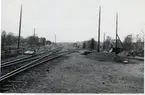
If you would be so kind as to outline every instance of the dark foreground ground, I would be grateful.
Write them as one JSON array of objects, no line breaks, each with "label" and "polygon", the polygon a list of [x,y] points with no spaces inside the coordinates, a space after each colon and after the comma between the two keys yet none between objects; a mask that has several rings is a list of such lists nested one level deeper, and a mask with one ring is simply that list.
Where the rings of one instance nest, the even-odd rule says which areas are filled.
[{"label": "dark foreground ground", "polygon": [[6,92],[11,93],[22,93],[60,93],[58,92],[67,93],[81,93],[79,92],[88,93],[143,93],[144,91],[144,62],[142,61],[133,60],[129,61],[132,63],[128,64],[118,63],[113,60],[113,54],[93,53],[92,53],[88,55],[81,55],[78,53],[74,53],[67,55],[50,62],[38,66],[24,73],[14,78],[18,81],[9,91]]}]

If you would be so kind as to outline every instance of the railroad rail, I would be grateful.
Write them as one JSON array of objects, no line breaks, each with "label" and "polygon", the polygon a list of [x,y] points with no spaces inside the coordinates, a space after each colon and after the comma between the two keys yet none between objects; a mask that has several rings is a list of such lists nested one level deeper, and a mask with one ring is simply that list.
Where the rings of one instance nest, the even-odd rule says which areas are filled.
[{"label": "railroad rail", "polygon": [[[43,52],[33,55],[26,56],[18,58],[19,59],[14,59],[4,62],[0,63],[2,64],[5,64],[14,62],[26,59],[36,56],[41,55],[47,52],[45,51],[47,50],[43,50]],[[56,49],[63,48],[61,47],[57,47]],[[50,52],[52,50],[47,51]],[[54,50],[55,50],[55,49],[54,48]]]},{"label": "railroad rail", "polygon": [[[9,80],[9,79],[18,74],[25,71],[26,70],[27,70],[36,66],[40,64],[42,64],[50,61],[58,58],[62,56],[70,53],[74,52],[76,51],[65,51],[61,52],[59,51],[60,49],[61,48],[57,49],[54,50],[56,51],[52,51],[45,55],[44,55],[37,59],[31,62],[16,69],[4,75],[0,76],[0,84],[2,88],[4,85],[6,81],[6,84]],[[3,92],[4,91],[3,88],[2,89],[1,87],[0,92]],[[57,51],[58,51],[60,52],[56,52]]]},{"label": "railroad rail", "polygon": [[36,63],[36,62],[40,63],[37,61],[39,61],[48,56],[53,53],[51,51],[50,53],[44,56],[43,56],[40,58],[29,63],[23,66],[21,66],[21,67],[14,70],[0,77],[0,82],[4,80],[17,74],[33,66],[32,64]]},{"label": "railroad rail", "polygon": [[32,55],[31,55],[23,57],[16,59],[5,62],[2,62],[2,64],[5,64],[18,61],[30,58],[36,56],[40,55],[46,52],[43,52],[38,54]]},{"label": "railroad rail", "polygon": [[[40,57],[40,58],[38,58],[35,60],[27,64],[24,65],[4,75],[0,76],[0,82],[4,81],[5,80],[23,71],[24,71],[32,67],[34,67],[35,66],[42,63],[46,62],[53,59],[57,58],[63,55],[62,54],[61,55],[55,56],[55,58],[48,59],[49,58],[45,59],[46,57],[50,56],[52,54],[61,49],[60,48],[62,48],[62,47],[57,48],[47,54]],[[63,52],[64,53],[64,52]],[[45,59],[45,60],[44,59]]]},{"label": "railroad rail", "polygon": [[22,63],[34,60],[39,58],[44,54],[48,53],[52,51],[56,51],[62,48],[63,47],[60,47],[56,48],[56,49],[45,52],[43,52],[39,54],[29,56],[18,59],[9,61],[1,64],[1,68],[2,68],[16,64]]}]

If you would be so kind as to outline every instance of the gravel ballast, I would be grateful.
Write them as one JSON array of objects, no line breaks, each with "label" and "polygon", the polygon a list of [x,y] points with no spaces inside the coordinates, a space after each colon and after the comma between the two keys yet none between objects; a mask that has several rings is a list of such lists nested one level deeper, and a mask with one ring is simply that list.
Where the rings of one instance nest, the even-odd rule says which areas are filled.
[{"label": "gravel ballast", "polygon": [[[103,62],[102,53],[100,58],[99,56],[99,53],[92,53],[87,55],[81,55],[78,53],[73,53],[64,56],[52,61],[35,67],[27,71],[22,73],[15,77],[14,76],[14,80],[21,81],[23,82],[21,83],[14,83],[14,87],[10,88],[10,90],[6,92],[11,93],[60,93],[58,92],[65,93],[143,93],[144,91],[144,62],[142,61],[137,61],[136,60],[134,64],[124,64],[115,62],[112,57],[112,61],[110,60],[111,56],[108,60],[110,61],[104,61],[108,59],[106,57]],[[97,57],[91,58],[96,55]],[[99,61],[98,58],[99,58],[101,59]],[[108,56],[109,58],[109,55],[105,55]]]}]

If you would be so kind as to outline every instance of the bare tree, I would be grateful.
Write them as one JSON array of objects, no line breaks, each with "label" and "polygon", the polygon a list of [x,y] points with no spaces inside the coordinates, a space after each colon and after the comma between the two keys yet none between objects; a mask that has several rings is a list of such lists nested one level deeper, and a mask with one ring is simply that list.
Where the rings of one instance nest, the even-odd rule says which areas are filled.
[{"label": "bare tree", "polygon": [[94,50],[95,48],[95,41],[93,37],[90,41],[90,45],[89,46],[91,50]]},{"label": "bare tree", "polygon": [[1,36],[1,44],[2,50],[3,50],[6,44],[6,35],[7,37],[6,31],[2,31]]},{"label": "bare tree", "polygon": [[104,43],[105,45],[104,44],[104,49],[108,51],[108,49],[109,51],[112,43],[112,40],[110,36],[107,36],[107,37]]},{"label": "bare tree", "polygon": [[36,36],[29,36],[27,39],[28,44],[32,46],[34,46],[38,45],[39,38]]},{"label": "bare tree", "polygon": [[10,32],[10,34],[9,32],[6,38],[6,42],[8,46],[9,45],[16,44],[17,42],[17,38],[18,37],[14,36],[14,34]]},{"label": "bare tree", "polygon": [[86,47],[86,42],[84,40],[82,48],[85,49]]},{"label": "bare tree", "polygon": [[133,49],[133,39],[132,34],[130,34],[126,36],[123,43],[124,44],[124,48],[127,50],[129,50]]},{"label": "bare tree", "polygon": [[139,55],[139,54],[143,54],[144,50],[144,43],[141,41],[143,41],[141,35],[137,34],[136,37],[136,41],[134,46],[136,54]]},{"label": "bare tree", "polygon": [[144,32],[145,31],[141,30],[142,36],[142,40],[144,43],[144,38],[145,34],[144,36]]},{"label": "bare tree", "polygon": [[40,39],[40,43],[44,46],[46,42],[46,38],[45,37],[41,37]]}]

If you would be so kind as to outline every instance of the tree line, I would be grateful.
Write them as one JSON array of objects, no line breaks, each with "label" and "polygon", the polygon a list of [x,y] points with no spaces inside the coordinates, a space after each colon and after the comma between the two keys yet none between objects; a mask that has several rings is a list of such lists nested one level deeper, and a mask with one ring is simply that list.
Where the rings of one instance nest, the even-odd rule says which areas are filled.
[{"label": "tree line", "polygon": [[[46,44],[51,44],[51,41],[45,39],[47,38],[43,37],[40,37],[32,35],[33,36],[29,36],[25,38],[21,36],[20,38],[20,42],[21,46],[23,45],[24,46],[28,45],[29,46],[44,46]],[[18,36],[17,36],[10,32],[10,33],[5,32],[7,31],[2,31],[1,36],[1,49],[3,50],[6,48],[4,47],[11,46],[15,46],[16,47],[18,43]]]},{"label": "tree line", "polygon": [[[117,47],[122,48],[127,51],[131,51],[132,50],[136,52],[137,53],[144,53],[144,34],[140,35],[142,34],[137,34],[135,38],[134,38],[132,34],[130,34],[126,36],[125,37],[123,41],[119,41],[121,40],[117,39]],[[100,50],[103,51],[108,51],[112,48],[115,48],[116,44],[116,39],[113,39],[109,36],[107,36],[105,41],[100,43]],[[82,45],[83,50],[84,49],[97,50],[97,41],[94,40],[94,38],[91,39],[87,41],[84,41]]]}]

